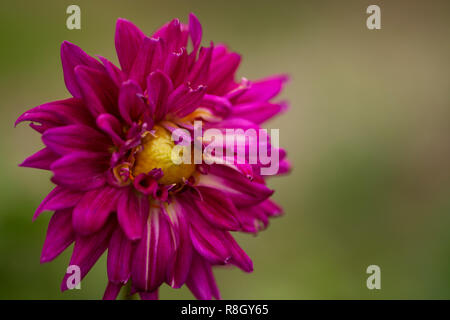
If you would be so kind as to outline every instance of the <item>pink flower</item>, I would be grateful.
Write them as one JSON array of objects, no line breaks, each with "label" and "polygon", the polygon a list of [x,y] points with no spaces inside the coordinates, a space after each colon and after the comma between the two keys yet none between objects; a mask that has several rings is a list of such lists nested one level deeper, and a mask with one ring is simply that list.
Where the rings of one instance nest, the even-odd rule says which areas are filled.
[{"label": "pink flower", "polygon": [[[35,211],[34,220],[45,210],[53,211],[41,257],[41,263],[51,261],[74,242],[70,264],[79,266],[83,278],[107,248],[107,270],[109,282],[104,295],[104,299],[115,299],[123,285],[130,281],[132,290],[145,299],[157,299],[158,287],[165,282],[176,289],[186,284],[197,299],[220,298],[212,271],[212,265],[233,264],[247,272],[253,271],[252,261],[231,236],[230,230],[254,233],[267,226],[269,217],[280,215],[282,209],[269,198],[274,192],[265,185],[265,177],[258,173],[263,164],[178,164],[168,161],[175,145],[170,134],[181,127],[192,133],[194,121],[200,121],[205,129],[259,129],[259,125],[285,109],[286,104],[271,101],[280,91],[287,78],[283,75],[252,82],[247,80],[235,81],[235,73],[240,63],[240,56],[223,45],[200,47],[203,29],[196,17],[191,13],[188,26],[175,19],[148,37],[126,19],[117,20],[115,43],[121,69],[102,57],[98,60],[88,55],[77,46],[68,42],[61,44],[61,55],[65,84],[73,97],[40,105],[24,113],[16,122],[31,121],[30,126],[41,134],[45,148],[26,159],[21,166],[53,171],[52,180],[56,185]],[[271,148],[272,152],[280,152],[279,174],[289,171],[284,150]],[[60,289],[67,290],[66,275]]]}]

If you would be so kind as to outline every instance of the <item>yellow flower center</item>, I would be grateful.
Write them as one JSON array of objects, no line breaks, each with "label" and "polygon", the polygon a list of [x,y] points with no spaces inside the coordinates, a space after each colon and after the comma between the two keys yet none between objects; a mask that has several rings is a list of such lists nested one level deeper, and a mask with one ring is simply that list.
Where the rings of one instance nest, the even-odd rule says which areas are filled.
[{"label": "yellow flower center", "polygon": [[142,144],[143,149],[136,155],[136,159],[135,166],[133,170],[133,175],[137,176],[142,173],[148,173],[153,169],[161,168],[164,174],[159,183],[167,185],[181,182],[185,179],[188,179],[195,171],[195,164],[192,163],[188,164],[182,162],[181,160],[183,156],[182,152],[177,154],[176,152],[172,155],[175,144],[169,131],[160,126],[154,126],[155,133],[146,135],[143,139]]}]

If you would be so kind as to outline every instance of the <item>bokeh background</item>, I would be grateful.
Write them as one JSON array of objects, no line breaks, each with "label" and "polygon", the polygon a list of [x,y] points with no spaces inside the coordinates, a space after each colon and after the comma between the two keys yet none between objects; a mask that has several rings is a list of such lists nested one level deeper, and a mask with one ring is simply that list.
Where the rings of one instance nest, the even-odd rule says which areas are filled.
[{"label": "bokeh background", "polygon": [[[450,41],[450,1],[382,1],[378,0],[338,1],[247,1],[242,0],[214,1],[48,1],[1,0],[0,19],[0,169],[0,299],[96,299],[101,297],[106,283],[106,256],[101,259],[82,283],[82,289],[60,293],[59,285],[70,257],[70,249],[50,264],[40,265],[39,258],[50,213],[45,213],[33,224],[30,218],[41,200],[52,188],[48,172],[16,167],[26,156],[42,148],[39,135],[25,125],[13,128],[14,121],[25,110],[42,103],[68,97],[64,84],[59,56],[59,45],[64,39],[79,44],[87,53],[103,55],[117,62],[114,49],[115,20],[119,17],[128,18],[148,34],[175,16],[186,22],[188,12],[195,12],[203,24],[204,41],[224,42],[244,56],[239,75],[254,79],[276,73],[287,72],[293,78],[281,97],[291,102],[290,112],[267,124],[268,128],[280,128],[281,143],[287,149],[294,168],[289,176],[270,179],[270,186],[276,189],[275,198],[285,209],[285,216],[273,220],[268,229],[257,236],[237,235],[239,242],[253,259],[256,271],[246,274],[236,269],[218,268],[214,271],[224,299],[367,299],[450,298]],[[371,31],[366,28],[366,9],[371,3],[381,6],[382,30]],[[82,30],[66,30],[66,7],[77,3],[81,8]],[[366,267],[372,264],[381,266],[381,290],[366,289]],[[164,287],[159,295],[164,299],[193,298],[187,289],[174,290]]]}]

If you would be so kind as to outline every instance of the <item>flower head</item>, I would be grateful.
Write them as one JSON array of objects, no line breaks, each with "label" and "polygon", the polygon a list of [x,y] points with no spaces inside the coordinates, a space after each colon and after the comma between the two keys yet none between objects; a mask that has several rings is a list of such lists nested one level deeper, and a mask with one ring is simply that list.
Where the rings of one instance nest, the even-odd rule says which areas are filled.
[{"label": "flower head", "polygon": [[[203,130],[213,129],[220,133],[230,129],[260,129],[260,124],[285,109],[286,104],[270,101],[278,94],[286,80],[286,76],[276,76],[253,82],[244,79],[235,81],[235,73],[240,63],[240,56],[221,45],[200,47],[203,27],[192,13],[186,26],[175,19],[148,37],[129,21],[122,19],[117,20],[115,42],[120,68],[103,57],[93,58],[72,43],[64,42],[60,48],[65,84],[73,97],[40,105],[26,112],[16,122],[31,121],[30,126],[41,134],[45,147],[25,160],[20,166],[51,170],[55,187],[36,209],[35,219],[45,210],[53,211],[42,253],[41,262],[51,261],[74,242],[70,265],[78,265],[83,278],[107,249],[107,270],[109,282],[103,298],[114,299],[123,285],[130,281],[132,290],[145,299],[157,299],[158,287],[165,282],[176,289],[186,284],[197,299],[220,298],[212,272],[213,265],[233,264],[247,272],[253,271],[252,261],[231,236],[230,230],[254,233],[267,226],[269,217],[281,214],[281,208],[269,199],[274,191],[267,187],[259,170],[268,164],[261,161],[239,161],[238,145],[248,149],[252,145],[245,139],[228,150],[225,162],[208,163],[176,160],[192,160],[196,151],[204,152],[208,145],[191,137],[197,123],[201,123]],[[289,170],[284,151],[272,145],[267,135],[256,142],[257,149],[263,146],[279,156],[278,175]],[[179,132],[185,134],[183,148],[177,149],[181,144],[172,137]],[[186,146],[196,146],[196,150],[187,155]],[[67,274],[60,289],[67,289]],[[218,148],[211,157],[220,158]]]}]

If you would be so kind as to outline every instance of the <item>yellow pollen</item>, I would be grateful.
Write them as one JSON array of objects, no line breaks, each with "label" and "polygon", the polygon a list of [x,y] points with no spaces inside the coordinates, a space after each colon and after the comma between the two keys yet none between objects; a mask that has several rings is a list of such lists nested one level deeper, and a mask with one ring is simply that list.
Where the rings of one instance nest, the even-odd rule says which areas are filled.
[{"label": "yellow pollen", "polygon": [[[152,169],[161,168],[164,174],[159,183],[167,185],[181,182],[185,179],[188,179],[195,171],[195,164],[191,163],[189,164],[181,163],[177,165],[180,161],[172,161],[172,151],[175,145],[170,133],[167,130],[160,126],[154,126],[155,134],[148,134],[143,138],[142,145],[143,149],[136,155],[136,159],[135,166],[133,170],[133,175],[136,176],[142,173],[149,173]],[[177,157],[182,158],[181,152],[179,155],[174,155]]]}]

